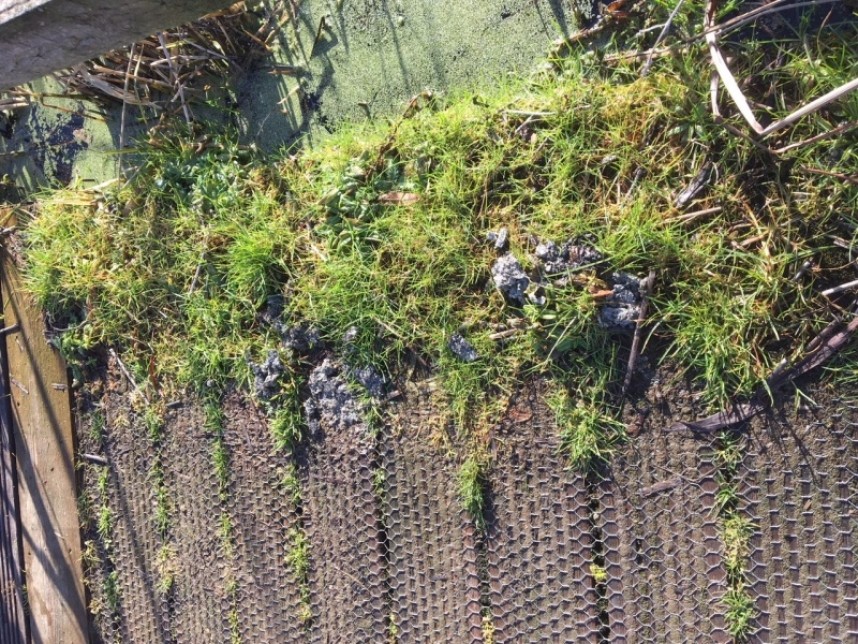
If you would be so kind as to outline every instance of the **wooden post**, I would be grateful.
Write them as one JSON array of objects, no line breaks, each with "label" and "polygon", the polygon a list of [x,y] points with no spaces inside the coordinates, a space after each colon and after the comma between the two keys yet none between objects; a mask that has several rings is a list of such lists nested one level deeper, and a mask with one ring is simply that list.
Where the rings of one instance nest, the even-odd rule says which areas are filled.
[{"label": "wooden post", "polygon": [[5,334],[12,417],[16,452],[21,529],[32,644],[82,644],[88,640],[88,621],[83,583],[80,529],[77,507],[76,478],[74,466],[74,440],[69,386],[66,367],[60,356],[46,341],[42,314],[23,291],[13,250],[15,240],[9,240],[0,257],[0,289],[3,295],[3,326],[7,328],[19,325],[18,329]]},{"label": "wooden post", "polygon": [[0,90],[25,83],[57,70],[79,63],[110,50],[128,45],[161,29],[171,28],[232,4],[229,0],[0,0]]}]

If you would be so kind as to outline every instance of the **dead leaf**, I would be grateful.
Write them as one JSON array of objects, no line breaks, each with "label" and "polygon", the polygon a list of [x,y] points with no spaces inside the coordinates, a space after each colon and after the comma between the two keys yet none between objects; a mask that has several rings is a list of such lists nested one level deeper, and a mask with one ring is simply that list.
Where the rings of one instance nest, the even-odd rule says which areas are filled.
[{"label": "dead leaf", "polygon": [[392,205],[400,205],[405,206],[412,205],[418,202],[420,198],[419,194],[408,192],[392,191],[387,193],[383,194],[378,197],[378,202],[383,204]]},{"label": "dead leaf", "polygon": [[508,416],[510,420],[514,422],[519,423],[525,422],[531,420],[533,416],[532,410],[525,408],[519,408],[513,407],[508,410]]}]

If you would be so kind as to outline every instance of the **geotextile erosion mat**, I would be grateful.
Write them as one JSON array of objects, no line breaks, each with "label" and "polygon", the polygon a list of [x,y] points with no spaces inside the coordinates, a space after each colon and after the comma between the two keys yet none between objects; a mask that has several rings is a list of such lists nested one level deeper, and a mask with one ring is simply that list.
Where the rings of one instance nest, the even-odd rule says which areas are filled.
[{"label": "geotextile erosion mat", "polygon": [[[230,482],[221,495],[213,461],[216,440],[198,400],[171,405],[164,417],[163,437],[157,448],[119,372],[112,370],[79,397],[82,451],[103,454],[109,466],[84,465],[83,487],[87,502],[88,578],[96,640],[132,642],[729,642],[723,503],[719,502],[728,475],[719,456],[723,437],[663,431],[694,408],[687,391],[671,401],[654,392],[638,402],[637,432],[603,470],[584,474],[572,470],[559,452],[559,431],[537,384],[514,395],[505,416],[490,433],[484,529],[463,510],[456,486],[462,451],[428,383],[407,385],[377,423],[344,424],[323,414],[293,454],[276,450],[263,413],[239,394],[229,394],[222,403]],[[754,603],[750,642],[854,641],[858,634],[858,576],[855,569],[858,405],[853,399],[820,397],[819,406],[786,404],[737,433],[742,460],[729,476],[738,497],[737,512],[752,524],[744,574]],[[159,525],[162,507],[167,507],[168,526]],[[232,527],[225,538],[224,516]]]}]

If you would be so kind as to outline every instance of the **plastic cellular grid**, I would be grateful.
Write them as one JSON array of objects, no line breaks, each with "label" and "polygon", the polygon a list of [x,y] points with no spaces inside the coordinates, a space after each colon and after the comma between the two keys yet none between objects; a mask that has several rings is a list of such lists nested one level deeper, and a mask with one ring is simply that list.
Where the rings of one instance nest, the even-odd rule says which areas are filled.
[{"label": "plastic cellular grid", "polygon": [[805,410],[796,417],[790,414],[755,423],[749,433],[740,481],[743,513],[758,527],[752,540],[748,577],[759,615],[750,642],[858,642],[858,572],[856,568],[858,545],[858,407],[855,400],[828,400],[818,411]]},{"label": "plastic cellular grid", "polygon": [[390,423],[389,436],[384,439],[384,472],[383,513],[389,552],[388,556],[392,618],[395,622],[398,642],[482,642],[480,592],[474,529],[456,494],[457,464],[446,449],[434,446],[431,435],[433,408],[428,392],[414,389],[402,404],[403,413]]},{"label": "plastic cellular grid", "polygon": [[[108,600],[104,593],[104,582],[110,571],[105,571],[101,579],[89,584],[89,588],[104,611],[97,620],[106,630],[105,640],[138,643],[173,641],[167,602],[156,590],[158,579],[156,563],[160,543],[155,522],[156,503],[150,473],[155,456],[145,429],[131,410],[130,397],[123,391],[127,389],[120,384],[108,390],[101,401],[105,418],[104,454],[110,466],[108,506],[112,515],[113,528],[110,537],[112,557],[118,581],[118,619],[114,620],[110,614]],[[90,486],[92,503],[96,513],[101,502],[95,489],[98,472],[90,467],[93,474]],[[106,565],[108,551],[101,542],[101,554]],[[121,377],[115,381],[122,384]]]},{"label": "plastic cellular grid", "polygon": [[599,631],[597,600],[591,567],[593,542],[588,495],[584,477],[570,471],[558,451],[558,435],[550,414],[534,390],[528,390],[515,401],[512,413],[521,422],[506,422],[498,429],[493,442],[494,461],[490,481],[490,505],[486,541],[491,614],[495,642],[594,641]]},{"label": "plastic cellular grid", "polygon": [[211,439],[206,433],[203,414],[196,405],[184,405],[167,413],[164,420],[164,437],[161,457],[165,488],[169,499],[170,517],[167,540],[171,555],[167,565],[171,567],[175,578],[169,597],[170,627],[174,642],[222,643],[228,639],[226,616],[223,606],[224,585],[222,545],[217,532],[218,486],[210,452]]},{"label": "plastic cellular grid", "polygon": [[594,488],[593,495],[604,552],[606,579],[604,591],[608,640],[612,642],[696,641],[705,642],[728,642],[721,599],[726,591],[726,576],[722,564],[723,551],[715,502],[717,485],[712,445],[675,434],[667,435],[660,431],[664,419],[655,419],[644,428],[641,439],[625,447],[612,462],[609,472]]},{"label": "plastic cellular grid", "polygon": [[[461,508],[456,489],[457,448],[432,442],[437,411],[426,391],[416,387],[391,409],[383,429],[351,432],[322,431],[311,437],[297,456],[303,503],[299,514],[279,483],[291,455],[275,454],[263,414],[237,396],[225,400],[225,440],[230,459],[230,498],[224,507],[234,524],[235,557],[227,561],[218,532],[221,507],[211,460],[212,436],[206,435],[201,409],[190,403],[167,414],[161,457],[172,510],[168,540],[175,552],[175,589],[168,598],[155,591],[159,576],[151,443],[122,386],[115,385],[97,399],[107,414],[107,438],[101,446],[81,431],[81,449],[106,455],[110,464],[109,502],[114,518],[112,552],[121,591],[118,620],[105,613],[95,616],[94,630],[104,642],[229,642],[231,598],[226,596],[224,572],[229,567],[238,582],[238,632],[243,642],[481,642],[490,631],[494,642],[578,641],[617,642],[728,641],[722,598],[726,590],[720,520],[715,504],[717,440],[661,431],[671,419],[652,416],[636,439],[619,450],[607,471],[586,477],[571,471],[558,451],[558,431],[536,388],[521,393],[491,437],[486,534],[480,535]],[[746,576],[758,613],[751,642],[858,642],[858,574],[856,568],[858,497],[858,404],[834,399],[817,411],[752,424],[743,447],[745,456],[736,478],[741,498],[739,509],[755,525]],[[300,622],[300,589],[286,562],[289,530],[304,528],[309,543],[311,623]],[[110,568],[90,570],[89,587],[96,604],[104,605],[103,585]],[[83,490],[95,508],[100,501],[95,485],[99,466],[86,465]]]},{"label": "plastic cellular grid", "polygon": [[[259,411],[236,396],[231,396],[224,404],[225,417],[224,438],[229,456],[230,486],[227,507],[233,526],[235,558],[227,564],[232,567],[238,587],[238,632],[242,642],[274,644],[304,641],[304,626],[300,620],[300,589],[286,560],[289,532],[298,526],[294,505],[282,487],[284,469],[289,459],[288,455],[275,453],[266,419]],[[217,521],[213,513],[209,521]]]},{"label": "plastic cellular grid", "polygon": [[390,611],[386,559],[388,554],[381,521],[380,499],[376,491],[379,479],[375,441],[369,426],[362,425],[343,431],[322,427],[310,437],[299,458],[304,525],[313,555],[310,574],[313,617],[310,642],[383,642],[390,638]]}]

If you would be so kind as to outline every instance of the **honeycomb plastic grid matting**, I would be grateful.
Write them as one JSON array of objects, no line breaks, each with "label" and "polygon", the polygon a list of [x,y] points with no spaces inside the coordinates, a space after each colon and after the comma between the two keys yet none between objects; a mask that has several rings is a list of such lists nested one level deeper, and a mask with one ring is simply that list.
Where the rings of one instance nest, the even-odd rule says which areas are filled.
[{"label": "honeycomb plastic grid matting", "polygon": [[[172,514],[166,537],[158,536],[150,443],[138,413],[131,411],[128,392],[114,386],[94,402],[106,411],[107,433],[101,445],[90,444],[83,416],[81,449],[105,454],[110,462],[108,497],[114,523],[109,552],[89,573],[88,585],[95,608],[94,630],[104,642],[229,642],[234,631],[242,642],[507,642],[581,641],[612,642],[731,641],[725,618],[722,526],[716,500],[719,482],[716,438],[663,431],[670,419],[654,414],[604,471],[586,476],[572,470],[559,452],[558,430],[536,387],[514,397],[507,417],[492,430],[488,444],[491,463],[486,482],[486,529],[480,532],[458,501],[457,478],[464,451],[451,427],[438,427],[437,403],[425,387],[412,387],[389,409],[384,426],[344,432],[322,427],[294,455],[275,451],[264,415],[237,395],[224,401],[230,480],[227,502],[221,502],[212,462],[213,436],[207,433],[200,407],[190,401],[168,412],[160,456]],[[747,563],[747,582],[757,612],[750,640],[756,642],[858,642],[858,583],[855,522],[858,515],[858,405],[837,399],[816,410],[791,411],[756,421],[742,435],[743,460],[735,477],[742,513],[754,526]],[[295,530],[305,533],[309,547],[309,620],[304,620],[300,585],[286,559]],[[166,595],[157,589],[163,572],[159,554],[166,542],[172,552],[173,587]],[[98,506],[97,466],[86,465],[83,490],[90,506]],[[116,615],[106,610],[105,580],[115,574],[120,598]],[[283,486],[283,476],[295,464],[301,496],[298,506]],[[219,531],[222,512],[233,524],[231,556],[227,556]],[[108,552],[92,528],[86,533],[101,555]],[[235,594],[228,593],[227,579],[235,579]]]}]

